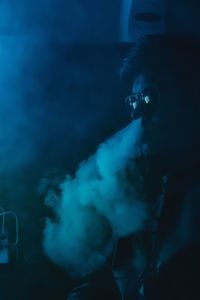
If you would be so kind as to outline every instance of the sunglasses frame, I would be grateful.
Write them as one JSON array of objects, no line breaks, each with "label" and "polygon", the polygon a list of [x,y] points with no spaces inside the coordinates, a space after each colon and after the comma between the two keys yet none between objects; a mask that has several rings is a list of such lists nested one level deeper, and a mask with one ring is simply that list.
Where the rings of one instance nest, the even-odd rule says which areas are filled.
[{"label": "sunglasses frame", "polygon": [[[151,101],[147,102],[144,98],[149,95],[147,94],[145,97],[144,92],[144,91],[150,88],[152,88],[156,91],[157,97],[157,104],[161,103],[160,102],[160,95],[158,87],[154,84],[151,84],[146,87],[142,89],[142,90],[135,93],[133,93],[126,97],[125,100],[126,107],[129,114],[132,118],[134,118],[133,113],[134,115],[134,112],[140,104],[143,104],[148,105],[150,103],[151,105]],[[136,101],[132,102],[131,103],[131,98],[134,97]],[[135,104],[135,108],[134,106],[133,104]],[[130,110],[131,107],[131,112]]]}]

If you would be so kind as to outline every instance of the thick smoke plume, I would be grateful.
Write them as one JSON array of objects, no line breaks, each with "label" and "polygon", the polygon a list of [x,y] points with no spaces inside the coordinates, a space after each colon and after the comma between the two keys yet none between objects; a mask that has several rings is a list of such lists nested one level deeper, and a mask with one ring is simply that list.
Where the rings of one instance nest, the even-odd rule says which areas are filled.
[{"label": "thick smoke plume", "polygon": [[143,228],[147,215],[147,209],[142,200],[143,195],[137,192],[137,188],[127,180],[126,169],[130,162],[141,155],[141,139],[142,131],[141,120],[136,120],[122,130],[100,145],[96,153],[81,163],[74,177],[67,175],[66,180],[60,185],[61,191],[60,197],[50,190],[46,199],[46,204],[52,207],[56,213],[57,219],[55,222],[47,220],[46,227],[44,233],[44,248],[47,254],[53,261],[66,269],[71,275],[78,276],[92,272],[100,268],[112,253],[113,241],[113,236],[124,237]]}]

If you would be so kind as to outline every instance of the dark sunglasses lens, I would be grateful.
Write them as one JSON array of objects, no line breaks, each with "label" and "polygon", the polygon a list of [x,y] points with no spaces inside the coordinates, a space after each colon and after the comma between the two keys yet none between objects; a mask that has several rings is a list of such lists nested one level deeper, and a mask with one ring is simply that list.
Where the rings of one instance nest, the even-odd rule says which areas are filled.
[{"label": "dark sunglasses lens", "polygon": [[143,101],[147,104],[149,104],[154,105],[159,103],[159,95],[158,91],[156,87],[155,87],[152,86],[147,88],[142,91],[142,95]]}]

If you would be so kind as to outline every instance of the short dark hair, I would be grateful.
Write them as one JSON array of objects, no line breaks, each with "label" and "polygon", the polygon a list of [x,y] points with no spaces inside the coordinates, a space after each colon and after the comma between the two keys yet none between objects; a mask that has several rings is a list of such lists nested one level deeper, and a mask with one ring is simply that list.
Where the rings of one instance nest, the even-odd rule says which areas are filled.
[{"label": "short dark hair", "polygon": [[134,79],[139,73],[150,73],[154,80],[161,89],[165,85],[169,87],[171,83],[175,81],[178,86],[190,90],[193,95],[198,95],[200,98],[200,40],[198,37],[190,36],[177,36],[155,35],[152,36],[148,35],[132,46],[130,53],[127,58],[124,59],[120,73],[123,85],[130,90]]}]

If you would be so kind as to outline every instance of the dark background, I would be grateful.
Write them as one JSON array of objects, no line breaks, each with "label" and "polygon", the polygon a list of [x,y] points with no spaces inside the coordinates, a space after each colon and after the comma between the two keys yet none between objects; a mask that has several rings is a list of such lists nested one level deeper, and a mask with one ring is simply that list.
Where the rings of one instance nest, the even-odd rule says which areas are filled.
[{"label": "dark background", "polygon": [[[8,0],[0,2],[0,118],[1,122],[0,133],[0,193],[1,205],[6,210],[14,210],[19,218],[19,244],[17,249],[10,249],[13,264],[0,266],[0,291],[2,299],[36,299],[65,299],[67,291],[76,283],[67,278],[65,273],[47,260],[42,249],[42,231],[46,217],[53,214],[44,204],[45,194],[39,193],[38,188],[41,178],[58,179],[68,173],[73,174],[80,162],[95,151],[99,143],[123,127],[130,121],[125,111],[119,79],[119,72],[122,58],[126,56],[130,47],[129,42],[133,42],[146,33],[195,34],[199,35],[199,4],[195,1],[160,1],[152,1],[153,5],[149,8],[147,1],[113,0],[82,1],[46,0],[29,1]],[[160,15],[161,19],[154,21],[147,19],[139,20],[135,18],[135,13],[151,13]],[[14,237],[14,223],[8,219],[7,229]]]},{"label": "dark background", "polygon": [[[2,151],[1,155],[2,163],[0,193],[2,207],[7,210],[13,210],[19,218],[19,244],[17,249],[10,249],[10,256],[13,263],[9,266],[2,266],[1,279],[1,291],[10,298],[13,292],[9,287],[14,284],[14,288],[19,295],[24,295],[25,299],[33,297],[53,297],[66,296],[66,291],[73,287],[73,282],[60,270],[45,257],[42,247],[42,233],[47,215],[52,217],[52,211],[45,206],[45,193],[41,193],[39,187],[41,179],[58,180],[68,173],[73,174],[82,160],[94,153],[98,145],[129,122],[121,95],[121,90],[119,82],[119,70],[122,59],[129,49],[129,45],[121,44],[85,44],[41,43],[35,47],[26,42],[23,46],[23,52],[33,51],[31,58],[23,62],[22,69],[18,69],[19,79],[11,81],[10,76],[7,80],[7,87],[3,86],[1,98],[8,104],[2,104],[2,125],[4,129],[2,133]],[[7,229],[14,237],[14,222],[8,218]],[[22,45],[18,44],[14,49],[22,52]],[[29,293],[33,289],[35,293]],[[33,64],[31,60],[38,64]]]}]

